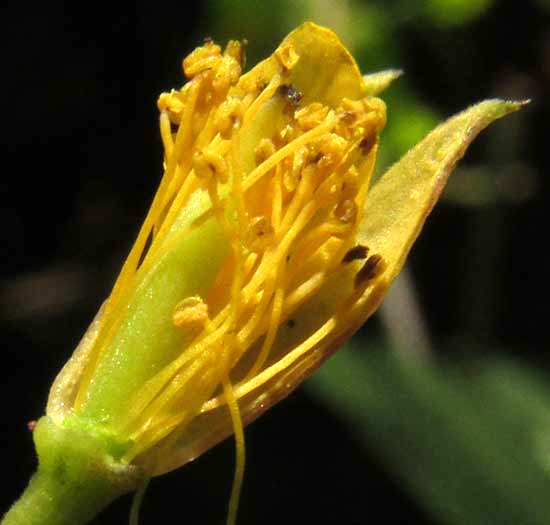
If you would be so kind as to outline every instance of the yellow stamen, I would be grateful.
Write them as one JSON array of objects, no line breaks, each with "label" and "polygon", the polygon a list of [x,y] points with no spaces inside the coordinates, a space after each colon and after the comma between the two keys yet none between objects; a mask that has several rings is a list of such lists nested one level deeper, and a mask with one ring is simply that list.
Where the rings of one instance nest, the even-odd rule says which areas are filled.
[{"label": "yellow stamen", "polygon": [[235,448],[236,460],[234,478],[228,508],[227,525],[235,525],[244,473],[246,456],[243,424],[238,405],[234,394],[233,387],[227,377],[223,381],[223,386],[224,396],[229,409],[233,427],[235,440]]},{"label": "yellow stamen", "polygon": [[243,126],[246,126],[256,115],[258,111],[266,102],[272,98],[281,84],[281,79],[280,75],[276,74],[272,78],[267,86],[263,90],[260,94],[249,107],[246,111],[244,115],[243,122]]},{"label": "yellow stamen", "polygon": [[[333,317],[327,321],[307,339],[281,359],[258,374],[248,381],[234,388],[235,398],[239,399],[256,389],[283,371],[287,369],[301,357],[324,339],[330,334],[334,332],[338,324],[337,320]],[[204,413],[223,405],[225,400],[221,397],[216,397],[206,402],[201,408],[201,413]]]}]

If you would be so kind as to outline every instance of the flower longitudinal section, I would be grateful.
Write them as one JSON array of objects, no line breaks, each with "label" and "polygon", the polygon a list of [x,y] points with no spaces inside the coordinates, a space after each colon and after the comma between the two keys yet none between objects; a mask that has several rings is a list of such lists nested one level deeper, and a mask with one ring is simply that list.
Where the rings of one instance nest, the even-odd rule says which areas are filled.
[{"label": "flower longitudinal section", "polygon": [[[74,412],[81,418],[102,422],[103,429],[125,449],[121,460],[141,464],[153,472],[164,469],[160,456],[187,439],[192,439],[197,418],[208,417],[226,405],[227,384],[232,384],[237,404],[254,394],[259,412],[267,405],[276,375],[284,382],[286,370],[296,369],[307,352],[333,344],[348,330],[347,314],[384,270],[384,259],[356,241],[377,152],[379,134],[386,124],[386,106],[381,99],[369,95],[355,62],[333,33],[308,23],[289,35],[271,56],[243,75],[243,44],[231,40],[224,50],[209,39],[182,61],[187,81],[182,88],[159,95],[160,133],[164,149],[164,175],[145,222],[105,306],[95,342],[75,395]],[[134,329],[142,320],[152,327],[147,333]]]}]

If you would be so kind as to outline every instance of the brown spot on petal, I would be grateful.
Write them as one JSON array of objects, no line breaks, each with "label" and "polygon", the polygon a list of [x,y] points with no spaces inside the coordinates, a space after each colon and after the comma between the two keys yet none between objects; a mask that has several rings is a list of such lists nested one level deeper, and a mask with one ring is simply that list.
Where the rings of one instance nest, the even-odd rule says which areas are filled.
[{"label": "brown spot on petal", "polygon": [[368,258],[362,267],[356,275],[354,282],[354,288],[357,288],[368,283],[374,279],[382,273],[385,268],[385,263],[381,255],[375,254]]},{"label": "brown spot on petal", "polygon": [[369,249],[367,246],[361,245],[356,245],[356,246],[347,251],[342,260],[342,263],[346,264],[359,259],[364,259],[367,257]]},{"label": "brown spot on petal", "polygon": [[278,88],[277,92],[286,99],[290,107],[289,109],[293,110],[298,107],[303,97],[302,93],[289,84],[283,84]]}]

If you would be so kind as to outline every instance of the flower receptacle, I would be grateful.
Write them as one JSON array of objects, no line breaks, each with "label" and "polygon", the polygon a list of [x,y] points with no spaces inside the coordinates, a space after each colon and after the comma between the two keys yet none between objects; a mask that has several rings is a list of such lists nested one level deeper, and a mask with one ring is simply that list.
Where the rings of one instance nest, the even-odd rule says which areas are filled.
[{"label": "flower receptacle", "polygon": [[104,440],[93,437],[87,432],[74,428],[61,428],[46,415],[37,422],[33,434],[39,462],[38,468],[21,499],[11,508],[2,521],[2,525],[74,525],[78,523],[86,523],[113,500],[121,495],[135,490],[141,479],[143,474],[138,467],[119,463],[105,451],[108,447]]}]

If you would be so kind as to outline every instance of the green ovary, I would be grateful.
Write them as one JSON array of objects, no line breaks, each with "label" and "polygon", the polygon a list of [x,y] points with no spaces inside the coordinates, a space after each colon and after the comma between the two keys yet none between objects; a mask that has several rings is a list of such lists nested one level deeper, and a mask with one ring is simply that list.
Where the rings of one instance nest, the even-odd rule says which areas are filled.
[{"label": "green ovary", "polygon": [[117,420],[124,418],[131,406],[133,397],[144,383],[181,354],[190,340],[189,334],[173,325],[172,318],[175,305],[185,297],[206,294],[222,262],[227,258],[230,249],[215,219],[209,219],[176,243],[142,278],[137,286],[113,337],[94,371],[94,378],[88,387],[84,401],[77,411],[79,418],[87,419],[108,428],[117,427]]}]

